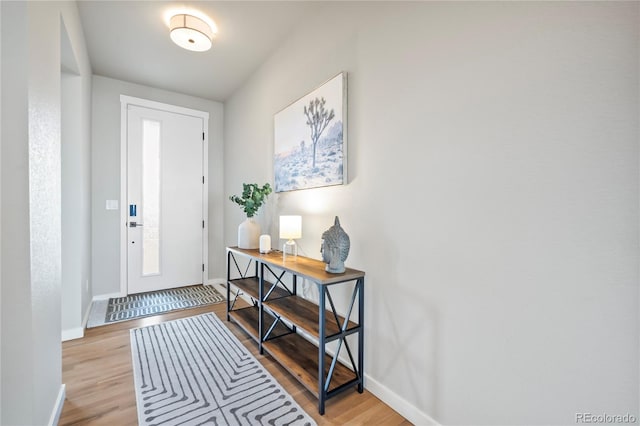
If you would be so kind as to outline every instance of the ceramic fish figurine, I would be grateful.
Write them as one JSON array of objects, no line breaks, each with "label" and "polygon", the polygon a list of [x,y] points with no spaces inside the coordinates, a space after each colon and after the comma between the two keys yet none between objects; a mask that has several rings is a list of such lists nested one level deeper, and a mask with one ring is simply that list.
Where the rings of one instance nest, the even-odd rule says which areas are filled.
[{"label": "ceramic fish figurine", "polygon": [[327,264],[325,270],[330,273],[341,273],[345,272],[345,268],[344,263],[348,255],[350,247],[350,241],[349,237],[340,225],[339,219],[336,215],[334,225],[322,234],[321,253],[322,253],[323,261]]}]

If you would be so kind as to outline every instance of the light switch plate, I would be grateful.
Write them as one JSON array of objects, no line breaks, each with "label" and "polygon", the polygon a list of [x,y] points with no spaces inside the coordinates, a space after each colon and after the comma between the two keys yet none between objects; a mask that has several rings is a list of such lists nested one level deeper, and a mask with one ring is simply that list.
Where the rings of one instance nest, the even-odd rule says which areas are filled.
[{"label": "light switch plate", "polygon": [[118,200],[106,200],[106,210],[118,210]]}]

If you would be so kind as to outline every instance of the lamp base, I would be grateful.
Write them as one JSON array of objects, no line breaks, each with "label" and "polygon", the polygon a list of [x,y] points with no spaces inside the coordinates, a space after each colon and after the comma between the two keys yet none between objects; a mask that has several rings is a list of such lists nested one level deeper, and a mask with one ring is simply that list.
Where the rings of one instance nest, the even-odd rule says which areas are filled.
[{"label": "lamp base", "polygon": [[283,246],[283,261],[287,261],[287,256],[291,257],[295,260],[297,256],[297,245],[295,241],[293,240],[288,240]]}]

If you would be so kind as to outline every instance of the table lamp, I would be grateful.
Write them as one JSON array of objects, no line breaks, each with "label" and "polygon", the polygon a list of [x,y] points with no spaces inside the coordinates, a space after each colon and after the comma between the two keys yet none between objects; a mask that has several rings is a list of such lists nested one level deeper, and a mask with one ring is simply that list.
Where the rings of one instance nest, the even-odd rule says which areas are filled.
[{"label": "table lamp", "polygon": [[287,241],[283,246],[283,261],[286,260],[287,255],[293,256],[295,258],[297,255],[297,246],[294,240],[295,239],[301,238],[301,216],[297,215],[287,215],[283,216],[280,216],[280,239],[287,239]]}]

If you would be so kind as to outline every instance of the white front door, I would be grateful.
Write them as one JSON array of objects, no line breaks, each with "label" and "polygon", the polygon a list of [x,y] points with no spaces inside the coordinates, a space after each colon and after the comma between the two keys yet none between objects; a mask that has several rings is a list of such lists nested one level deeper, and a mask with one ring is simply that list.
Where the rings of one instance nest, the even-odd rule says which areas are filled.
[{"label": "white front door", "polygon": [[204,265],[203,253],[204,225],[203,208],[204,198],[204,119],[199,117],[127,104],[127,205],[123,206],[127,212],[127,293],[130,294],[203,283]]}]

